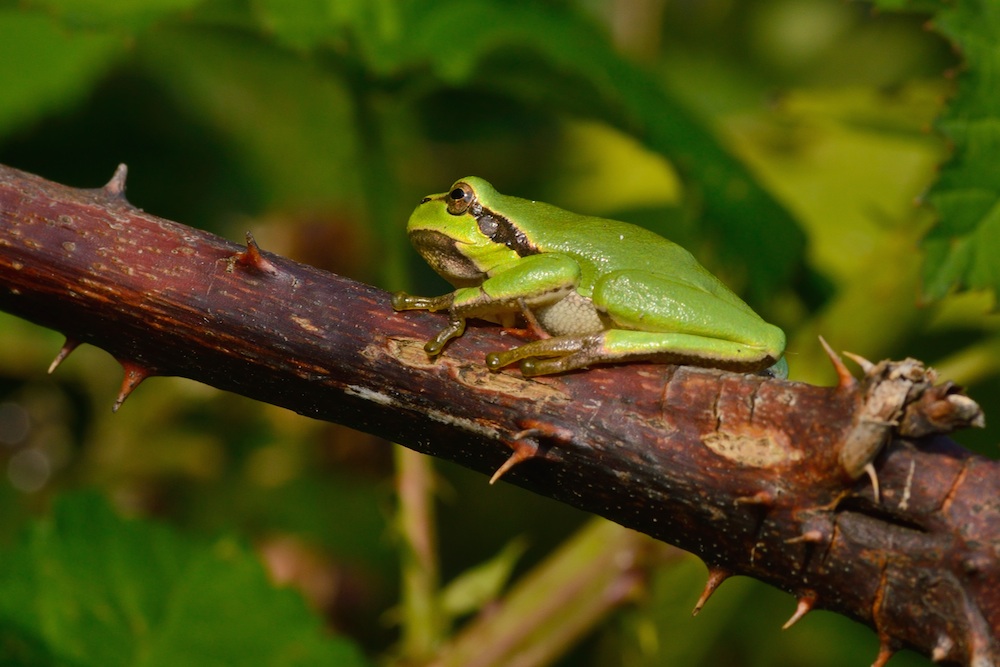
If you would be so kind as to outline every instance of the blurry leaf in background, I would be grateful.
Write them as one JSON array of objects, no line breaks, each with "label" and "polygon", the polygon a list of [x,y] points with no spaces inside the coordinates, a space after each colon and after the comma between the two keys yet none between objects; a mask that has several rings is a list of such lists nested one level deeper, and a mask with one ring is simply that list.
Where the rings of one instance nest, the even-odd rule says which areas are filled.
[{"label": "blurry leaf in background", "polygon": [[475,566],[457,576],[442,591],[442,609],[452,619],[478,610],[499,597],[502,589],[506,585],[517,562],[528,547],[523,539],[515,539],[508,543],[501,552],[491,559]]},{"label": "blurry leaf in background", "polygon": [[243,664],[268,665],[366,665],[359,652],[347,641],[328,636],[296,592],[274,589],[257,559],[235,540],[226,537],[211,544],[190,543],[164,527],[117,518],[103,499],[90,493],[62,497],[50,518],[35,522],[19,545],[6,551],[0,576],[0,652],[24,664],[66,664],[107,667],[141,664],[152,666]]},{"label": "blurry leaf in background", "polygon": [[[804,90],[788,93],[775,106],[775,112],[765,120],[748,115],[729,118],[733,134],[739,137],[741,153],[802,222],[810,237],[809,263],[829,281],[829,299],[789,343],[790,358],[795,378],[820,383],[832,370],[815,340],[818,334],[834,341],[838,348],[875,356],[891,354],[901,343],[920,335],[920,326],[932,313],[918,309],[915,296],[919,288],[919,267],[914,250],[929,222],[930,213],[914,205],[943,151],[938,140],[920,128],[932,121],[941,87],[915,85],[890,92],[881,92],[862,87],[841,87],[834,90]],[[858,322],[878,322],[874,327],[858,326]],[[790,319],[802,322],[804,312]]]},{"label": "blurry leaf in background", "polygon": [[105,28],[123,32],[143,29],[161,19],[190,9],[204,2],[204,0],[142,0],[138,2],[122,2],[118,0],[34,0],[26,4],[30,7],[41,9],[68,27],[77,28]]},{"label": "blurry leaf in background", "polygon": [[64,110],[79,103],[107,73],[115,58],[120,57],[125,49],[120,37],[96,32],[66,31],[55,24],[48,16],[0,7],[0,81],[3,85],[3,93],[0,97],[0,138],[37,121],[41,117]]},{"label": "blurry leaf in background", "polygon": [[339,53],[355,49],[373,71],[386,73],[400,66],[397,50],[398,43],[417,23],[412,19],[420,15],[409,7],[416,3],[402,3],[391,0],[302,0],[294,2],[279,0],[256,0],[250,6],[257,21],[281,43],[306,51],[322,47],[330,47]]},{"label": "blurry leaf in background", "polygon": [[344,167],[360,159],[355,138],[353,101],[336,72],[325,70],[259,40],[216,31],[162,29],[144,39],[140,51],[148,70],[183,105],[213,126],[254,173],[264,205],[295,203],[301,209],[336,202],[345,216],[353,203],[368,204],[357,196],[360,187],[357,172]]}]

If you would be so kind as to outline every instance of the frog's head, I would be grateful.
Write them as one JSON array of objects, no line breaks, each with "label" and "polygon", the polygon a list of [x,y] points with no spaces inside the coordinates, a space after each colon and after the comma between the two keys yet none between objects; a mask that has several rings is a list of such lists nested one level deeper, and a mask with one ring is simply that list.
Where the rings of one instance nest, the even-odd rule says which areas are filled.
[{"label": "frog's head", "polygon": [[501,213],[503,197],[486,181],[477,177],[467,177],[458,181],[446,192],[425,197],[411,215],[407,227],[409,238],[416,249],[435,271],[457,287],[479,285],[489,272],[498,266],[530,252],[524,235],[509,218]]}]

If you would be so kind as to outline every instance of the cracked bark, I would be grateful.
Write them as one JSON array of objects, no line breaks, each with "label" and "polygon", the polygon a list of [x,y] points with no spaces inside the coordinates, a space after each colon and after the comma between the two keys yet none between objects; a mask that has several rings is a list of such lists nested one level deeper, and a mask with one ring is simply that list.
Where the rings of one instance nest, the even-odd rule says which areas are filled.
[{"label": "cracked bark", "polygon": [[[121,362],[126,372],[116,407],[149,375],[177,375],[366,431],[486,473],[496,470],[514,449],[524,460],[507,472],[504,480],[598,514],[700,555],[711,568],[705,599],[730,573],[753,576],[795,594],[800,602],[792,622],[812,608],[832,609],[873,627],[883,643],[876,665],[905,645],[944,663],[983,666],[1000,661],[1000,465],[961,448],[942,434],[976,422],[978,408],[949,384],[933,386],[933,376],[917,362],[866,364],[859,383],[840,365],[840,385],[824,388],[708,369],[642,364],[602,368],[554,377],[524,379],[515,371],[492,374],[481,363],[486,352],[511,346],[516,332],[474,325],[436,361],[429,360],[421,345],[441,328],[443,315],[391,312],[388,293],[266,253],[144,213],[124,200],[124,169],[104,189],[78,190],[0,166],[0,308],[68,336],[54,366],[80,342],[101,346]],[[877,498],[861,467],[873,459],[881,489]]]}]

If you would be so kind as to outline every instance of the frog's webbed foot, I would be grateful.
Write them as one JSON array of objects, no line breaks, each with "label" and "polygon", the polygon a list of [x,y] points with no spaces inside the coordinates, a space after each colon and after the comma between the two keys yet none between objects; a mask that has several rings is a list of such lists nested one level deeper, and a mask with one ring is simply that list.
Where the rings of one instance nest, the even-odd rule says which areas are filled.
[{"label": "frog's webbed foot", "polygon": [[450,309],[454,300],[454,294],[450,293],[436,297],[426,297],[411,295],[405,292],[400,291],[393,293],[391,300],[391,306],[395,311],[416,310],[425,310],[433,312]]},{"label": "frog's webbed foot", "polygon": [[536,456],[544,456],[547,448],[542,446],[542,441],[549,440],[564,444],[572,442],[574,433],[569,429],[544,421],[533,419],[526,419],[518,422],[524,429],[515,434],[509,445],[513,451],[509,458],[496,470],[489,482],[492,485],[517,464]]},{"label": "frog's webbed foot", "polygon": [[424,348],[428,355],[435,356],[440,354],[447,342],[462,335],[465,329],[466,318],[452,317],[449,321],[449,325],[432,338],[425,343]]},{"label": "frog's webbed foot", "polygon": [[[392,307],[395,311],[416,310],[426,310],[430,312],[445,310],[451,311],[454,301],[454,292],[436,297],[424,297],[412,295],[401,291],[393,294],[391,300]],[[449,319],[449,325],[424,344],[425,351],[432,356],[439,355],[449,340],[463,335],[465,328],[465,318],[452,314]]]},{"label": "frog's webbed foot", "polygon": [[[520,360],[522,374],[527,376],[557,373],[583,367],[592,361],[588,349],[599,343],[603,333],[579,337],[553,337],[531,342],[503,352],[489,353],[486,358],[486,364],[490,370],[496,371]],[[557,357],[551,360],[543,357]]]}]

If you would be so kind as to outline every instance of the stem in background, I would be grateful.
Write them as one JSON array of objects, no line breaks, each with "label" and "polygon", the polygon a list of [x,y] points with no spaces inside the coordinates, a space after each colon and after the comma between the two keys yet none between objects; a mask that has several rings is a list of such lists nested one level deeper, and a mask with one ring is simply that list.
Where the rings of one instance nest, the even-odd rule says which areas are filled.
[{"label": "stem in background", "polygon": [[644,589],[653,568],[669,559],[683,556],[681,551],[664,545],[639,533],[602,519],[595,519],[587,524],[515,585],[496,605],[486,608],[439,652],[431,667],[539,667],[551,664],[616,608],[633,601]]},{"label": "stem in background", "polygon": [[[436,521],[434,509],[434,472],[432,459],[422,454],[395,444],[396,491],[399,505],[396,519],[400,544],[401,589],[400,593],[401,655],[404,662],[422,662],[430,657],[443,639],[445,629],[439,601],[439,568],[436,541]],[[386,159],[385,141],[386,111],[379,106],[378,92],[370,92],[362,73],[357,73],[354,99],[357,105],[355,119],[363,150],[360,160],[363,186],[373,204],[367,209],[374,227],[378,231],[383,248],[380,278],[382,284],[390,289],[403,289],[409,281],[402,256],[404,234],[401,225],[398,233],[394,231],[395,211],[383,205],[392,200],[398,183]]]},{"label": "stem in background", "polygon": [[433,467],[427,456],[397,445],[393,449],[397,473],[396,488],[399,499],[398,528],[402,543],[401,556],[402,561],[401,620],[402,631],[401,652],[405,662],[422,662],[432,656],[443,637],[444,630],[438,594],[439,580],[434,509],[433,504],[434,476]]}]

